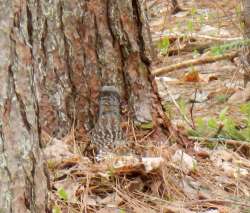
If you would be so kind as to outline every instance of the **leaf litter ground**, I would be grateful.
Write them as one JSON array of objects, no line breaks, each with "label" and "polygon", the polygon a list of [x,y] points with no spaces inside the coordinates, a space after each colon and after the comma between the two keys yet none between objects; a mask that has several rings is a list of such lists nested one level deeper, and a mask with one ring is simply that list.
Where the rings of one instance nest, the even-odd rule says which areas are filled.
[{"label": "leaf litter ground", "polygon": [[[219,116],[222,110],[228,107],[227,113],[236,120],[239,127],[244,119],[239,109],[239,103],[229,101],[231,96],[243,91],[243,76],[236,57],[234,61],[226,60],[175,70],[165,75],[156,78],[160,97],[168,115],[179,133],[192,145],[186,149],[176,143],[173,138],[159,140],[155,141],[150,135],[157,134],[157,130],[139,131],[128,123],[126,137],[135,151],[137,155],[111,157],[100,163],[95,163],[88,157],[82,155],[82,151],[89,142],[89,138],[82,136],[75,136],[73,132],[61,140],[52,139],[44,133],[43,139],[48,144],[45,150],[52,183],[50,198],[53,212],[82,212],[115,213],[119,212],[152,213],[189,213],[200,212],[209,213],[226,212],[245,213],[250,212],[250,143],[236,140],[219,140],[209,141],[204,137],[190,137],[187,130],[198,124],[194,121],[198,118],[208,119]],[[192,47],[193,43],[210,43],[217,45],[218,39],[214,41],[198,35],[202,35],[225,39],[240,36],[240,30],[231,23],[237,23],[237,11],[238,5],[236,1],[184,1],[180,4],[185,10],[174,15],[170,15],[170,7],[168,2],[163,0],[147,0],[148,12],[154,45],[157,49],[158,56],[153,65],[151,70],[199,57],[206,57],[208,53],[207,48],[196,51]],[[188,36],[177,36],[171,37],[170,33],[181,34],[188,34]],[[171,48],[175,50],[170,57]],[[184,50],[186,45],[191,48]],[[161,42],[167,36],[167,41]]]}]

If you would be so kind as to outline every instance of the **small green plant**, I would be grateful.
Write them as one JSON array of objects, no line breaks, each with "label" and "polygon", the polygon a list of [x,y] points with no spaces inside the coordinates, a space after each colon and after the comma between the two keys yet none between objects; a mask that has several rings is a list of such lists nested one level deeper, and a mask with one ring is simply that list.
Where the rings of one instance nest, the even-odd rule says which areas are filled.
[{"label": "small green plant", "polygon": [[206,18],[204,14],[200,14],[198,18],[200,20],[198,20],[200,24],[200,26],[203,26],[205,23]]},{"label": "small green plant", "polygon": [[246,117],[249,122],[250,116],[250,103],[247,103],[240,106],[240,111],[246,115],[248,117]]},{"label": "small green plant", "polygon": [[249,141],[250,143],[250,102],[241,106],[240,109],[241,112],[244,116],[244,127],[242,128],[238,128],[235,121],[228,115],[228,107],[224,108],[219,114],[218,117],[214,118],[209,118],[207,121],[203,118],[197,118],[195,122],[195,129],[191,129],[188,131],[189,135],[199,137],[214,137],[228,139],[240,140],[245,141]]},{"label": "small green plant", "polygon": [[152,122],[147,122],[149,123],[141,123],[138,127],[142,129],[147,130],[153,129],[153,127],[154,127]]},{"label": "small green plant", "polygon": [[52,213],[61,213],[61,210],[59,206],[54,206],[52,210]]},{"label": "small green plant", "polygon": [[164,38],[160,40],[157,46],[160,50],[161,53],[163,54],[167,54],[168,52],[169,47],[170,45],[170,41],[168,37],[164,37]]},{"label": "small green plant", "polygon": [[187,28],[188,32],[193,32],[194,31],[194,27],[193,20],[188,20],[187,24]]},{"label": "small green plant", "polygon": [[245,119],[244,120],[245,128],[241,130],[242,135],[250,141],[250,103],[246,103],[248,104],[243,104],[240,109],[241,110],[241,114],[242,112],[245,116],[244,115]]},{"label": "small green plant", "polygon": [[190,12],[192,17],[194,17],[197,13],[197,9],[194,7],[192,7]]},{"label": "small green plant", "polygon": [[210,50],[211,50],[212,55],[222,55],[226,53],[227,51],[232,50],[236,50],[240,49],[245,46],[248,46],[250,43],[250,39],[243,39],[245,40],[241,40],[230,42],[224,43],[226,44],[212,46]]},{"label": "small green plant", "polygon": [[177,102],[179,107],[182,114],[185,115],[187,114],[187,107],[186,103],[184,99],[180,98]]},{"label": "small green plant", "polygon": [[216,120],[213,118],[211,118],[207,121],[203,118],[200,117],[195,120],[195,129],[192,129],[188,130],[189,135],[197,137],[201,137],[203,136],[207,137],[211,135],[215,135],[219,125],[218,125]]},{"label": "small green plant", "polygon": [[60,187],[57,191],[57,195],[58,193],[59,198],[65,201],[69,200],[68,199],[68,194],[62,186],[61,189]]},{"label": "small green plant", "polygon": [[221,94],[223,95],[219,95],[215,97],[216,101],[219,103],[225,103],[228,99],[228,98],[231,96],[227,95]]},{"label": "small green plant", "polygon": [[238,18],[241,19],[242,13],[242,9],[240,4],[236,6],[235,9],[235,13]]}]

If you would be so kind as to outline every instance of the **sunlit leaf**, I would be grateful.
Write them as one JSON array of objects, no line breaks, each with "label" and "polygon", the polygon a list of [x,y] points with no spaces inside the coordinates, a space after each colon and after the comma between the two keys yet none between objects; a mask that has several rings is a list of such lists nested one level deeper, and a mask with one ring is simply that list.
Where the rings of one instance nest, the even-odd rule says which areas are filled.
[{"label": "sunlit leaf", "polygon": [[62,188],[59,188],[57,192],[59,197],[61,198],[59,199],[62,199],[66,201],[68,200],[68,193],[63,189],[65,188],[60,187]]},{"label": "sunlit leaf", "polygon": [[56,206],[54,206],[52,210],[52,213],[61,213],[61,211],[60,207]]},{"label": "sunlit leaf", "polygon": [[220,112],[219,117],[219,118],[221,121],[225,120],[227,111],[228,111],[228,107],[226,107]]},{"label": "sunlit leaf", "polygon": [[216,119],[212,118],[211,117],[208,121],[208,127],[212,128],[213,129],[217,129],[218,127],[218,125]]}]

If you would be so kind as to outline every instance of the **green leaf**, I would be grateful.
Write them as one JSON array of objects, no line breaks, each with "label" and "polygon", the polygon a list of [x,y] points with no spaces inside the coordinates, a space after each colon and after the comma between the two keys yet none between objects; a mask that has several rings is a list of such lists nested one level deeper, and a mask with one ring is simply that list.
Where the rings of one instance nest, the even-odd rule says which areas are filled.
[{"label": "green leaf", "polygon": [[247,103],[240,106],[240,111],[245,114],[249,117],[250,117],[250,102]]},{"label": "green leaf", "polygon": [[199,118],[198,117],[196,121],[197,125],[197,128],[202,129],[206,127],[206,123],[204,119],[200,117]]},{"label": "green leaf", "polygon": [[60,207],[56,206],[54,206],[52,210],[52,213],[61,213],[61,211]]},{"label": "green leaf", "polygon": [[166,52],[168,51],[170,45],[170,41],[168,37],[165,37],[159,41],[158,46],[158,47],[161,51]]},{"label": "green leaf", "polygon": [[204,14],[201,14],[199,17],[199,21],[201,25],[204,25],[205,21],[205,17]]},{"label": "green leaf", "polygon": [[197,9],[194,7],[192,7],[191,10],[191,15],[194,16],[197,14]]},{"label": "green leaf", "polygon": [[216,119],[212,118],[211,117],[208,121],[208,127],[214,129],[218,129],[218,125]]},{"label": "green leaf", "polygon": [[220,112],[219,117],[219,118],[222,122],[223,121],[226,119],[226,114],[228,110],[228,107],[226,107]]},{"label": "green leaf", "polygon": [[240,131],[241,135],[245,138],[245,140],[250,142],[250,126],[246,127],[248,128],[243,129]]},{"label": "green leaf", "polygon": [[236,14],[240,19],[242,14],[242,9],[240,5],[240,4],[236,6],[235,11]]},{"label": "green leaf", "polygon": [[236,126],[234,121],[230,118],[226,118],[224,121],[224,129],[227,135],[228,136],[233,139],[238,140],[245,140],[245,137],[241,134],[239,130],[237,130],[235,126]]},{"label": "green leaf", "polygon": [[212,55],[216,56],[221,55],[223,55],[225,51],[223,50],[224,49],[219,46],[215,46],[211,48],[211,51]]},{"label": "green leaf", "polygon": [[191,20],[190,19],[187,23],[187,28],[189,32],[193,32],[194,30],[193,21]]},{"label": "green leaf", "polygon": [[203,135],[200,135],[198,131],[191,129],[190,128],[187,132],[188,135],[190,136],[199,137]]},{"label": "green leaf", "polygon": [[184,99],[179,99],[177,102],[179,106],[181,113],[185,115],[187,114],[186,110],[187,108],[186,103]]},{"label": "green leaf", "polygon": [[147,122],[149,123],[143,123],[139,125],[139,128],[148,130],[149,129],[153,129],[153,123],[151,122]]},{"label": "green leaf", "polygon": [[68,200],[68,193],[63,189],[65,188],[60,187],[62,188],[59,188],[57,192],[59,197],[61,198],[59,199],[62,199],[66,201]]},{"label": "green leaf", "polygon": [[207,123],[206,122],[203,118],[200,117],[196,119],[196,132],[198,135],[196,136],[206,136],[208,133]]}]

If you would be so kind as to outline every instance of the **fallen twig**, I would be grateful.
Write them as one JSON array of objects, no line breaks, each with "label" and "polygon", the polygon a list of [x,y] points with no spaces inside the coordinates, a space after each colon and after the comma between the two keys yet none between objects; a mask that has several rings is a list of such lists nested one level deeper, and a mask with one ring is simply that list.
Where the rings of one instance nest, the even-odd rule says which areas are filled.
[{"label": "fallen twig", "polygon": [[246,147],[250,148],[250,142],[241,141],[228,139],[216,138],[212,138],[196,137],[189,137],[189,139],[194,140],[201,141],[216,142],[225,143],[227,145],[232,145],[237,146]]},{"label": "fallen twig", "polygon": [[159,76],[173,71],[179,69],[202,64],[211,63],[222,60],[228,59],[232,60],[231,59],[235,58],[238,54],[238,52],[231,52],[233,53],[228,53],[223,55],[215,56],[209,56],[201,58],[188,60],[183,62],[159,68],[152,71],[152,75],[157,76]]},{"label": "fallen twig", "polygon": [[153,42],[156,42],[162,39],[167,37],[170,40],[174,40],[178,39],[185,38],[193,40],[203,39],[217,41],[236,41],[241,40],[244,38],[242,37],[235,37],[231,38],[227,37],[220,37],[205,35],[194,33],[187,34],[176,32],[172,33],[167,33],[157,37],[153,38]]},{"label": "fallen twig", "polygon": [[[177,55],[181,53],[182,52],[188,52],[199,51],[197,52],[202,53],[209,50],[212,47],[221,45],[225,45],[225,42],[223,41],[208,41],[199,42],[201,41],[197,41],[195,42],[187,42],[183,44],[182,44],[178,47],[172,47],[167,51],[167,55],[170,56]],[[162,53],[162,55],[166,55],[166,53]]]},{"label": "fallen twig", "polygon": [[216,199],[215,199],[206,199],[202,200],[192,201],[185,204],[186,207],[196,205],[200,205],[206,203],[212,203],[224,205],[238,205],[246,207],[250,207],[250,205],[246,203],[230,200]]}]

